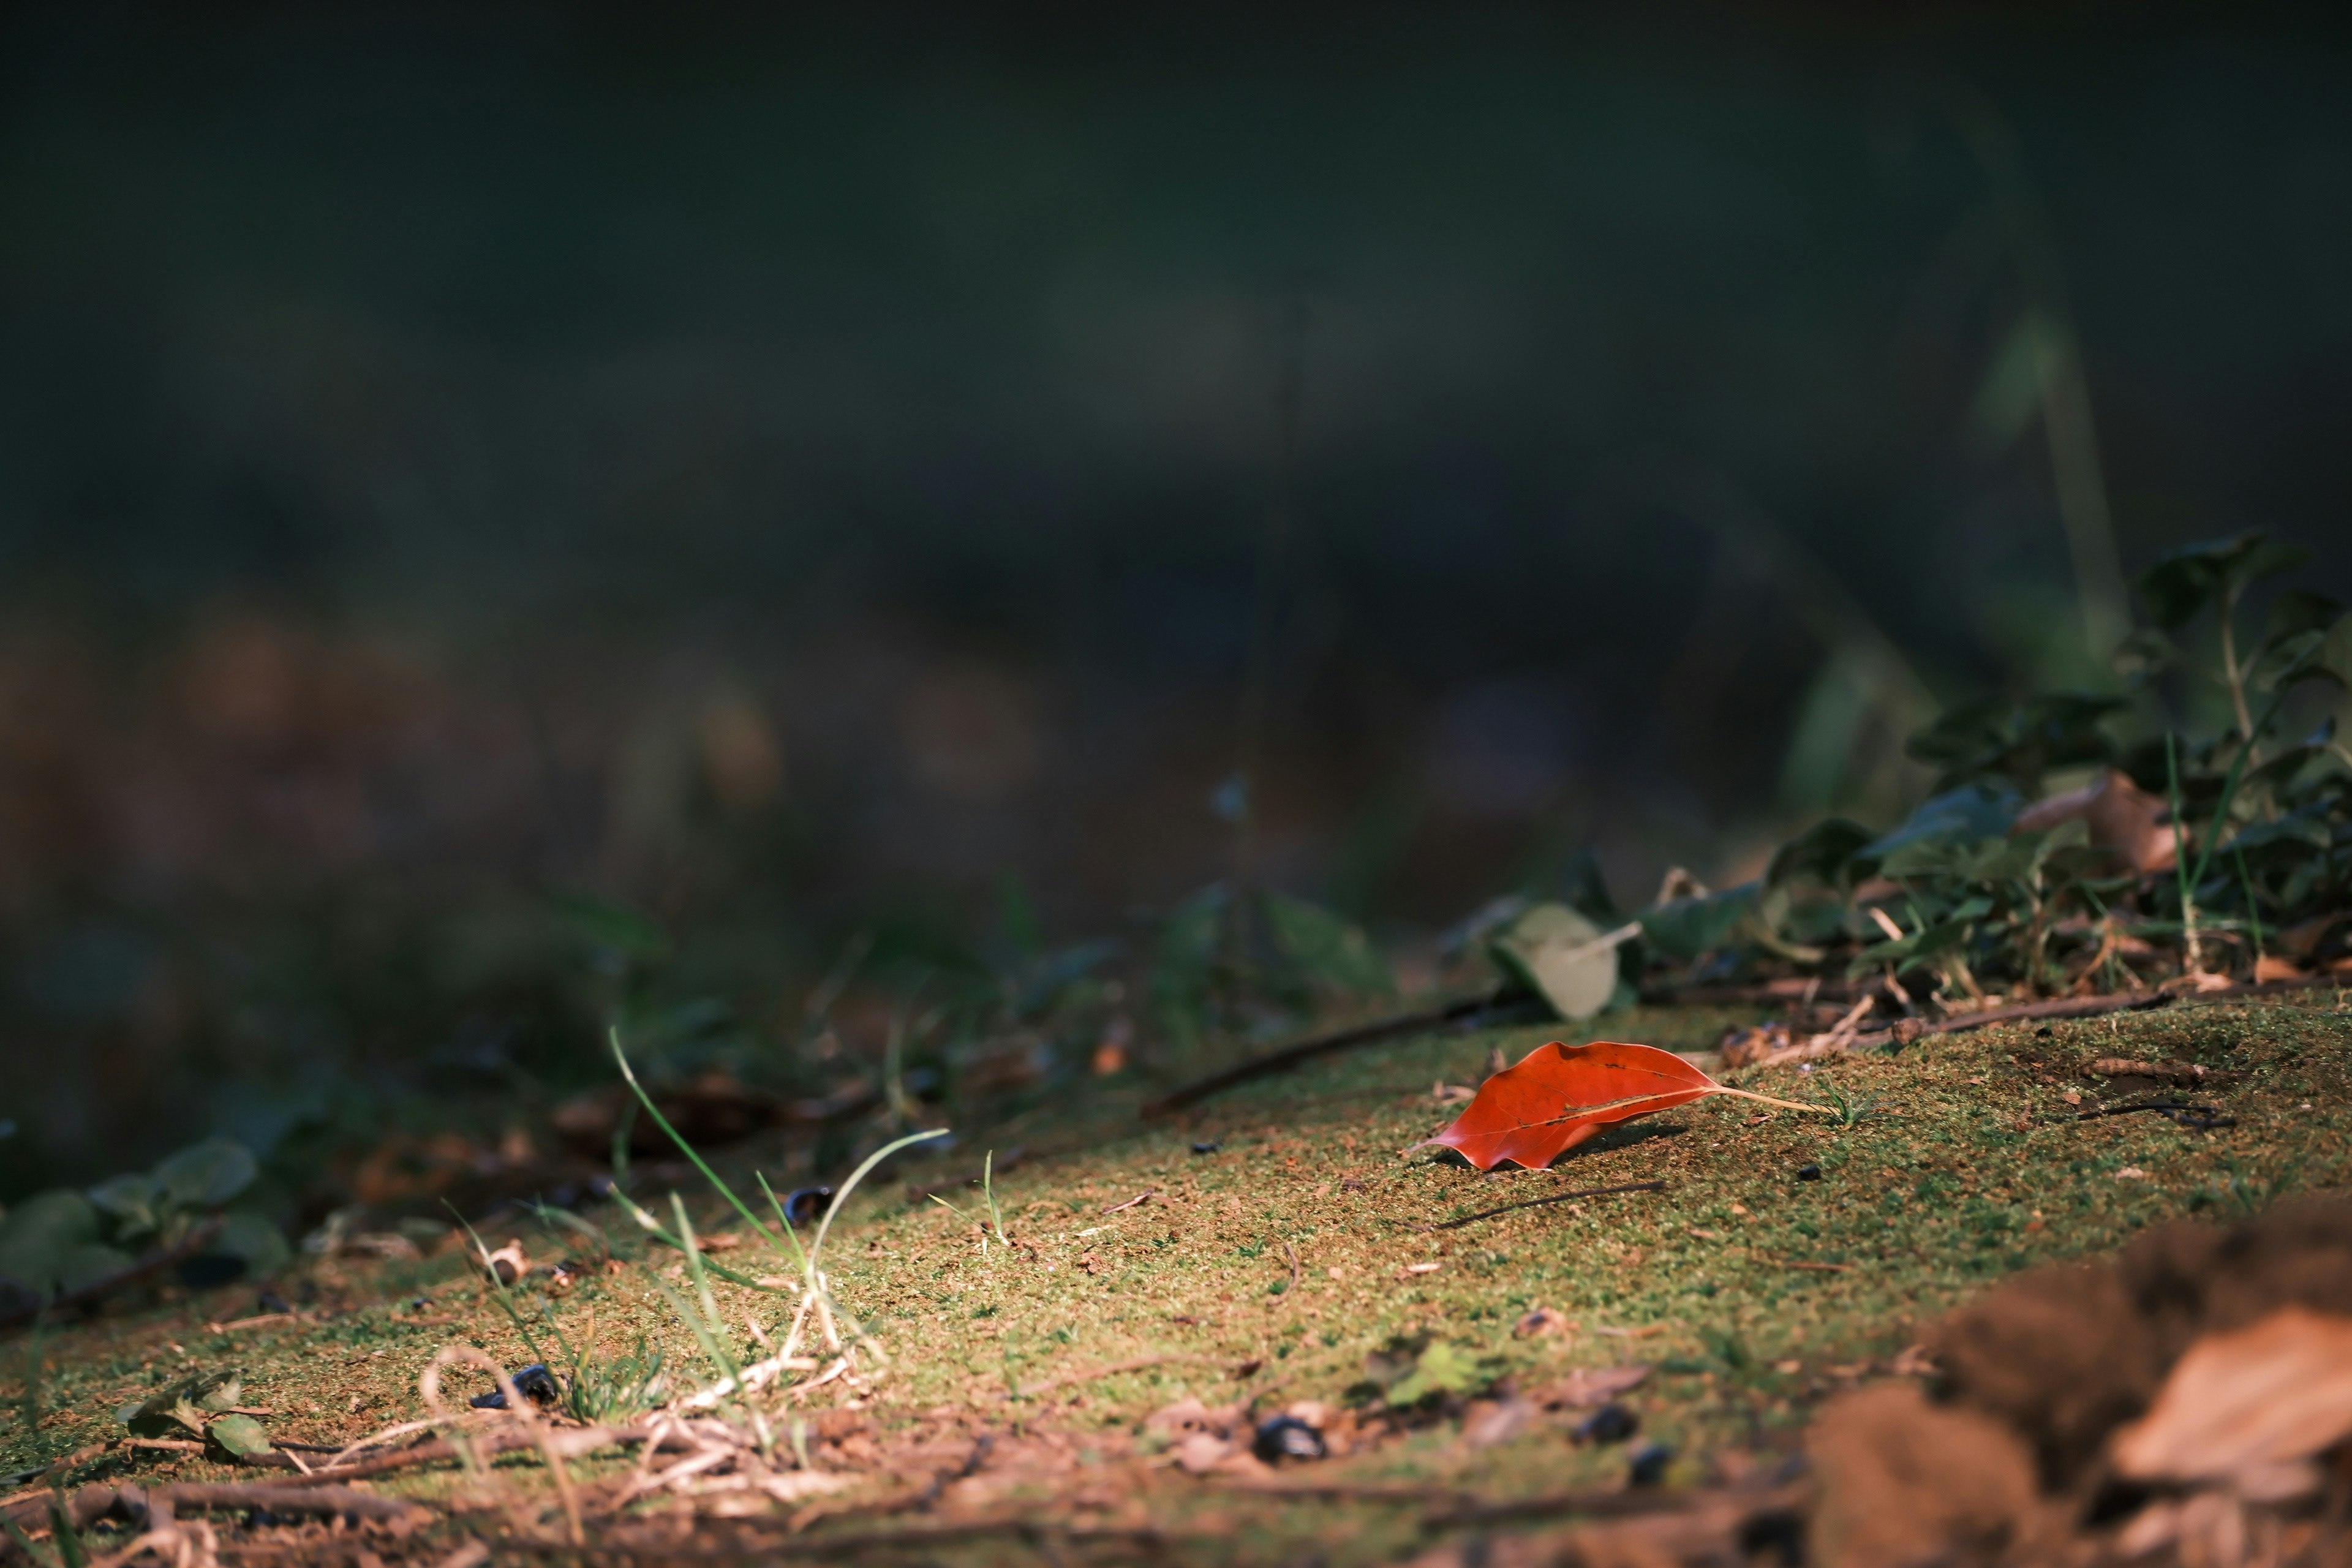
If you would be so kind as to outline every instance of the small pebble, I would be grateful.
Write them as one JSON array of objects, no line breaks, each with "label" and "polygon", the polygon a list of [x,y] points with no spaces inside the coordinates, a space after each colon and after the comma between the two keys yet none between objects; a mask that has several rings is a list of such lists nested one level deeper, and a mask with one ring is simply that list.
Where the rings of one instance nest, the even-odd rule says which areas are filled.
[{"label": "small pebble", "polygon": [[817,1217],[834,1196],[834,1189],[827,1185],[814,1185],[794,1189],[786,1195],[782,1204],[788,1222],[795,1226],[804,1224]]},{"label": "small pebble", "polygon": [[[536,1405],[551,1405],[561,1399],[561,1391],[553,1376],[543,1363],[533,1363],[513,1373],[510,1379],[518,1393]],[[473,1408],[503,1409],[508,1407],[504,1391],[495,1390],[488,1394],[475,1396],[468,1402]]]},{"label": "small pebble", "polygon": [[1257,1458],[1271,1464],[1287,1460],[1314,1460],[1327,1458],[1328,1448],[1320,1433],[1304,1421],[1288,1414],[1268,1419],[1257,1426],[1252,1447]]},{"label": "small pebble", "polygon": [[1192,1153],[1196,1155],[1205,1155],[1214,1153],[1220,1150],[1222,1139],[1210,1139],[1193,1142],[1191,1146]]},{"label": "small pebble", "polygon": [[1801,1167],[1796,1173],[1796,1179],[1801,1182],[1819,1182],[1822,1176],[1822,1167],[1817,1163]]},{"label": "small pebble", "polygon": [[1632,1455],[1629,1467],[1628,1485],[1634,1488],[1656,1487],[1663,1481],[1665,1470],[1675,1456],[1675,1450],[1667,1444],[1654,1441],[1645,1445]]},{"label": "small pebble", "polygon": [[1576,1426],[1572,1432],[1578,1441],[1597,1444],[1608,1444],[1626,1441],[1639,1430],[1639,1417],[1623,1405],[1612,1403],[1603,1405]]}]

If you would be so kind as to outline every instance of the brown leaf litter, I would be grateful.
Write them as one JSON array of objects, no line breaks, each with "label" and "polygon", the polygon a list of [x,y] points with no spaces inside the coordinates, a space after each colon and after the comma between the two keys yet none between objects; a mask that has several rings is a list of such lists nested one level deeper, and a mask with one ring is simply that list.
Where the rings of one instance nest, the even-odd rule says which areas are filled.
[{"label": "brown leaf litter", "polygon": [[1825,1568],[2084,1568],[2128,1562],[2160,1568],[2315,1568],[2352,1563],[2352,1204],[2305,1200],[2227,1230],[2182,1223],[2145,1234],[2110,1262],[2053,1267],[2017,1278],[1948,1318],[1930,1342],[1942,1374],[1932,1391],[1911,1382],[1874,1385],[1832,1399],[1807,1432],[1803,1479],[1780,1472],[1690,1494],[1659,1494],[1650,1513],[1518,1534],[1468,1538],[1423,1555],[1420,1568],[1642,1568],[1752,1562],[1764,1552]]}]

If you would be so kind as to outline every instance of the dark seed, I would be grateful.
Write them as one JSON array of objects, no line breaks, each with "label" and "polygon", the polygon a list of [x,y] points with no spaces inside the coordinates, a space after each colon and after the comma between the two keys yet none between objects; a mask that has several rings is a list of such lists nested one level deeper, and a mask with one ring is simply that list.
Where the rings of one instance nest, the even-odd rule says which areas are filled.
[{"label": "dark seed", "polygon": [[266,1289],[258,1293],[257,1309],[260,1313],[290,1313],[293,1310],[289,1303],[276,1291]]},{"label": "dark seed", "polygon": [[[551,1405],[561,1400],[561,1390],[553,1376],[543,1363],[532,1363],[512,1373],[510,1380],[518,1393],[536,1405]],[[503,1390],[472,1397],[469,1403],[473,1408],[503,1409],[508,1407]]]},{"label": "dark seed", "polygon": [[1312,1427],[1292,1416],[1281,1415],[1267,1419],[1257,1427],[1253,1446],[1255,1456],[1269,1464],[1286,1460],[1312,1460],[1326,1458],[1328,1451],[1323,1436]]},{"label": "dark seed", "polygon": [[1211,1139],[1193,1142],[1191,1146],[1192,1153],[1196,1155],[1205,1155],[1214,1153],[1220,1150],[1222,1139]]},{"label": "dark seed", "polygon": [[827,1185],[814,1185],[793,1190],[783,1200],[783,1209],[789,1222],[796,1226],[807,1223],[818,1217],[834,1196],[834,1189]]},{"label": "dark seed", "polygon": [[2054,1035],[2053,1029],[2048,1026],[2042,1026],[2033,1031],[2034,1038],[2052,1038]]},{"label": "dark seed", "polygon": [[1814,1163],[1800,1168],[1796,1173],[1796,1178],[1801,1182],[1811,1182],[1820,1181],[1822,1177],[1822,1166]]},{"label": "dark seed", "polygon": [[1675,1456],[1675,1450],[1669,1445],[1654,1441],[1635,1451],[1630,1458],[1629,1485],[1635,1488],[1655,1487],[1662,1482],[1667,1467]]},{"label": "dark seed", "polygon": [[1620,1404],[1612,1403],[1603,1405],[1576,1426],[1572,1433],[1578,1441],[1597,1444],[1611,1444],[1627,1440],[1638,1431],[1640,1424],[1637,1415]]}]

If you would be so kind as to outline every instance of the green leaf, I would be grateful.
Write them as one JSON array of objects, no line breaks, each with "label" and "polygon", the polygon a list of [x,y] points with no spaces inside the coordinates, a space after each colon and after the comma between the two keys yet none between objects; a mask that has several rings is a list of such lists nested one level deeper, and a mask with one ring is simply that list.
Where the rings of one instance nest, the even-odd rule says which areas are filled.
[{"label": "green leaf", "polygon": [[2264,621],[2263,643],[2270,644],[2305,631],[2326,632],[2344,616],[2346,605],[2326,595],[2301,589],[2282,590],[2272,603]]},{"label": "green leaf", "polygon": [[180,1428],[203,1436],[208,1416],[239,1404],[242,1396],[241,1373],[235,1369],[192,1375],[119,1411],[116,1418],[136,1436],[164,1436]]},{"label": "green leaf", "polygon": [[130,1255],[100,1243],[99,1213],[85,1194],[67,1189],[39,1194],[16,1205],[0,1223],[0,1276],[14,1280],[43,1299],[82,1288],[131,1265]]},{"label": "green leaf", "polygon": [[157,1211],[157,1185],[152,1173],[132,1173],[118,1175],[88,1189],[86,1195],[97,1209],[116,1220],[116,1236],[131,1238],[158,1229],[162,1217]]},{"label": "green leaf", "polygon": [[1906,749],[1912,757],[1943,767],[1937,788],[1946,791],[1969,783],[1989,782],[2035,794],[2050,770],[2110,761],[2116,749],[2101,725],[2126,705],[2122,699],[2090,692],[2043,693],[2015,703],[1995,698],[1957,705],[1909,738]]},{"label": "green leaf", "polygon": [[1654,947],[1675,958],[1691,962],[1725,945],[1739,923],[1754,910],[1761,888],[1753,881],[1704,897],[1682,898],[1643,911],[1638,916],[1645,939]]},{"label": "green leaf", "polygon": [[1385,995],[1393,994],[1394,984],[1385,962],[1360,928],[1312,903],[1269,892],[1260,895],[1260,906],[1276,948],[1310,981],[1349,994]]},{"label": "green leaf", "polygon": [[1412,1373],[1388,1387],[1386,1400],[1392,1408],[1410,1405],[1440,1392],[1462,1393],[1472,1389],[1481,1379],[1476,1361],[1452,1346],[1442,1342],[1433,1344],[1421,1352]]},{"label": "green leaf", "polygon": [[153,1183],[162,1202],[184,1210],[217,1208],[244,1191],[258,1174],[254,1156],[241,1142],[224,1137],[212,1137],[187,1147],[166,1158],[154,1168]]},{"label": "green leaf", "polygon": [[2181,652],[2168,636],[2152,628],[2139,628],[2127,635],[2116,647],[2109,662],[2116,673],[2136,689],[2180,664]]},{"label": "green leaf", "polygon": [[1609,1005],[1621,971],[1615,948],[1594,950],[1590,945],[1603,934],[1595,923],[1561,903],[1542,903],[1528,910],[1491,939],[1488,951],[1498,967],[1523,986],[1542,997],[1563,1021],[1588,1017]]},{"label": "green leaf", "polygon": [[283,1268],[291,1259],[291,1249],[278,1226],[263,1215],[242,1210],[224,1215],[221,1227],[205,1248],[207,1255],[230,1256],[243,1261],[247,1277],[265,1277]]},{"label": "green leaf", "polygon": [[2005,836],[2013,824],[2020,805],[2015,791],[1991,788],[1979,784],[1955,790],[1925,802],[1903,826],[1864,847],[1854,855],[1855,861],[1882,870],[1888,857],[1908,845],[1924,842],[1970,843]]},{"label": "green leaf", "polygon": [[249,1461],[261,1458],[274,1452],[274,1444],[255,1416],[240,1414],[218,1415],[206,1428],[206,1436],[237,1459]]},{"label": "green leaf", "polygon": [[1853,857],[1873,839],[1870,831],[1845,818],[1832,817],[1822,821],[1782,846],[1775,854],[1765,877],[1767,887],[1777,888],[1798,879],[1809,879],[1832,887],[1843,887],[1851,879],[1847,874]]},{"label": "green leaf", "polygon": [[2347,616],[2336,620],[2327,631],[2319,656],[2320,663],[2347,687],[2352,687],[2352,616]]},{"label": "green leaf", "polygon": [[2311,553],[2300,546],[2271,540],[2257,531],[2233,538],[2186,547],[2164,557],[2142,574],[2138,587],[2154,620],[2166,631],[2177,631],[2209,607],[2253,583],[2305,563]]}]

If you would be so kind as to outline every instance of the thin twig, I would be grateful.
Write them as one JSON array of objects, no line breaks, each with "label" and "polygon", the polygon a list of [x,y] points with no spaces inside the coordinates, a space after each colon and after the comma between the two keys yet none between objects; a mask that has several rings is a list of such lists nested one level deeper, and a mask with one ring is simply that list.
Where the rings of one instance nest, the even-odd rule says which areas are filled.
[{"label": "thin twig", "polygon": [[1636,1183],[1573,1191],[1509,1205],[1445,1222],[1423,1227],[1430,1231],[1451,1229],[1519,1210],[1585,1198],[1643,1192],[1665,1191],[1666,1184],[1661,1180]]},{"label": "thin twig", "polygon": [[1535,1000],[1506,1002],[1492,994],[1458,1001],[1444,1007],[1391,1016],[1299,1041],[1191,1081],[1144,1105],[1139,1113],[1147,1119],[1160,1118],[1244,1082],[1289,1069],[1315,1058],[1411,1034],[1451,1026],[1468,1027],[1549,1016],[1549,1009]]},{"label": "thin twig", "polygon": [[2001,1023],[2084,1018],[2178,1005],[2218,1003],[2292,992],[2326,985],[2344,986],[2346,976],[2326,973],[2268,982],[2238,984],[2206,991],[2178,994],[2161,991],[2122,993],[2089,997],[2067,997],[1980,1010],[1932,1021],[1907,1019],[1893,1028],[1857,1034],[1840,1046],[1811,1045],[1776,1053],[1759,1066],[1774,1066],[1823,1056],[1864,1051],[1929,1036],[1958,1033]]},{"label": "thin twig", "polygon": [[2110,1116],[2147,1111],[2163,1114],[2177,1121],[2183,1121],[2182,1112],[2202,1120],[2183,1124],[2208,1127],[2235,1125],[2235,1120],[2222,1115],[2219,1107],[2172,1100],[2147,1100],[2081,1109],[2076,1115],[2079,1121]]}]

